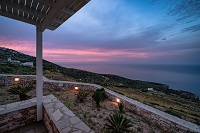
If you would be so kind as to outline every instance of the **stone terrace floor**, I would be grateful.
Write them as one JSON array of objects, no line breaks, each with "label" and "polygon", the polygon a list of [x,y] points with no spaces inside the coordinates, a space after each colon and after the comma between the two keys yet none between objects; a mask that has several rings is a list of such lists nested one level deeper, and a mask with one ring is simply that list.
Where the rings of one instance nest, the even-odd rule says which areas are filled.
[{"label": "stone terrace floor", "polygon": [[34,123],[27,125],[24,126],[13,130],[14,131],[5,132],[8,133],[47,133],[47,131],[45,125],[44,126],[43,122],[37,122],[35,123]]}]

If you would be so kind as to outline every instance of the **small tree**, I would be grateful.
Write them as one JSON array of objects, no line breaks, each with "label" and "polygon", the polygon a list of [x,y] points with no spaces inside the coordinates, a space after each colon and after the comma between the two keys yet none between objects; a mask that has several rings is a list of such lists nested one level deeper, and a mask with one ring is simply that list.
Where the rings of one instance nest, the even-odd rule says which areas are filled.
[{"label": "small tree", "polygon": [[100,107],[100,101],[101,101],[106,98],[107,98],[107,96],[104,88],[100,88],[102,89],[96,89],[95,93],[92,95],[92,97],[95,101],[97,105],[97,107]]},{"label": "small tree", "polygon": [[119,113],[123,113],[124,111],[123,112],[124,108],[124,104],[121,102],[118,103]]},{"label": "small tree", "polygon": [[12,88],[7,91],[11,94],[18,95],[19,95],[20,101],[26,100],[30,97],[25,93],[27,93],[32,90],[33,90],[33,85],[31,84],[27,84],[29,83],[25,84],[19,85],[12,87],[10,87]]},{"label": "small tree", "polygon": [[98,91],[94,91],[96,92],[92,95],[92,97],[96,103],[97,107],[100,107],[100,101],[101,101],[103,97],[102,98],[102,93]]},{"label": "small tree", "polygon": [[102,97],[102,100],[106,98],[107,98],[107,96],[104,88],[99,89],[95,90],[100,93],[101,93]]},{"label": "small tree", "polygon": [[131,123],[130,125],[131,121],[130,120],[122,116],[124,115],[120,114],[112,114],[114,115],[109,115],[109,118],[106,119],[108,123],[106,123],[106,126],[105,124],[107,130],[111,133],[127,133],[132,131],[128,128],[132,127]]}]

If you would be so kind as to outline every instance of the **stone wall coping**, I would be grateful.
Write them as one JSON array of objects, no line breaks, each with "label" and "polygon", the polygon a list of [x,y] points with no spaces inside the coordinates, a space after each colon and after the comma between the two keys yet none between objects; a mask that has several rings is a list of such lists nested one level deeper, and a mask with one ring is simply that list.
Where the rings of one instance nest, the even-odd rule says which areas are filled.
[{"label": "stone wall coping", "polygon": [[48,115],[50,118],[54,123],[59,132],[62,133],[70,132],[74,131],[82,133],[95,133],[83,122],[70,110],[61,102],[53,95],[49,95],[43,100],[43,104],[44,108],[48,114]]},{"label": "stone wall coping", "polygon": [[34,99],[31,99],[23,101],[16,102],[8,104],[2,105],[0,105],[0,115],[1,115],[11,112],[27,108],[33,106],[37,105],[36,104],[36,98],[32,98]]},{"label": "stone wall coping", "polygon": [[4,76],[13,77],[22,77],[26,76],[27,78],[27,76],[32,77],[36,77],[36,75],[21,75],[9,74],[0,74],[0,76]]}]

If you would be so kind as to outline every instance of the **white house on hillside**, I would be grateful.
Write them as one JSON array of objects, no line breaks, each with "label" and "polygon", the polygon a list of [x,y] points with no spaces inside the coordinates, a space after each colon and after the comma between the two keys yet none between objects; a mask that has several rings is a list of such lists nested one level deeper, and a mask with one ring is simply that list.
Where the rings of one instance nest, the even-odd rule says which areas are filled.
[{"label": "white house on hillside", "polygon": [[7,61],[13,63],[19,63],[21,62],[17,60],[13,60],[9,57],[8,59],[7,57]]},{"label": "white house on hillside", "polygon": [[148,88],[148,91],[154,91],[154,89],[152,88]]},{"label": "white house on hillside", "polygon": [[33,62],[23,62],[25,63],[21,63],[21,65],[25,66],[29,66],[33,67]]},{"label": "white house on hillside", "polygon": [[12,62],[11,58],[10,57],[8,58],[7,59],[8,62]]},{"label": "white house on hillside", "polygon": [[20,61],[16,60],[12,60],[12,63],[20,63]]}]

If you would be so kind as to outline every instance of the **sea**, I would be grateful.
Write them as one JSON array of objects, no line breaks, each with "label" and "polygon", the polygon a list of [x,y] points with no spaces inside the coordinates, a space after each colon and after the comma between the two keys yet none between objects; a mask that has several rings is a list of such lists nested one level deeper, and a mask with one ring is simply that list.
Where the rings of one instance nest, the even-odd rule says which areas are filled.
[{"label": "sea", "polygon": [[86,64],[73,63],[69,64],[61,65],[70,68],[74,68],[88,71],[103,74],[112,74],[135,80],[139,80],[148,81],[166,84],[169,85],[169,88],[178,90],[182,90],[191,92],[195,94],[199,97],[200,97],[200,65],[174,65],[146,64]]}]

